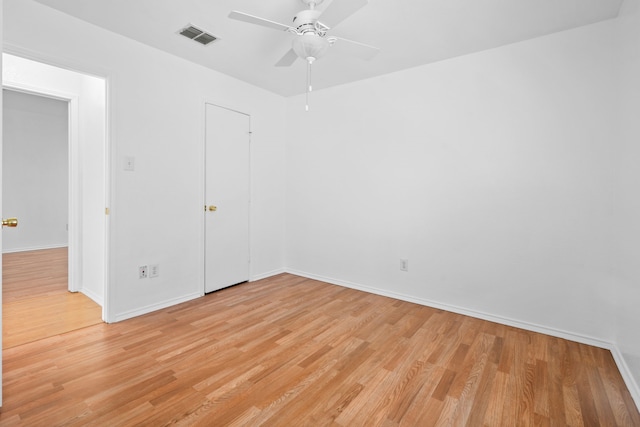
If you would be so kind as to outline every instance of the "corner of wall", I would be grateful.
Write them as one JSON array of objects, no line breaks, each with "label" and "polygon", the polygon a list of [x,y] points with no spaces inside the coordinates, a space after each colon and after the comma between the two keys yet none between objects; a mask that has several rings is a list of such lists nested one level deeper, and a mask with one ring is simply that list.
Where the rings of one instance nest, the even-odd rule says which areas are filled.
[{"label": "corner of wall", "polygon": [[622,377],[638,409],[640,410],[640,387],[632,373],[632,371],[624,355],[616,345],[611,345],[610,350]]}]

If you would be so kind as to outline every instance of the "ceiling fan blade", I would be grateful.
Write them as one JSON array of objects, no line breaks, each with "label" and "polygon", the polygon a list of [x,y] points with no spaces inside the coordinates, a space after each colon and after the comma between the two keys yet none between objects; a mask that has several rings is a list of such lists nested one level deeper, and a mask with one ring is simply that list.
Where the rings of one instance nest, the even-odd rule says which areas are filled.
[{"label": "ceiling fan blade", "polygon": [[330,28],[334,27],[357,11],[358,10],[368,4],[368,0],[333,0],[331,4],[326,8],[319,18],[320,22]]},{"label": "ceiling fan blade", "polygon": [[229,18],[258,25],[277,30],[284,31],[289,30],[290,26],[265,19],[237,11],[232,11],[228,16]]},{"label": "ceiling fan blade", "polygon": [[290,66],[295,62],[298,57],[298,56],[293,49],[290,49],[275,65],[275,66],[280,67],[285,67]]},{"label": "ceiling fan blade", "polygon": [[334,37],[335,39],[334,47],[336,47],[345,54],[352,55],[364,60],[369,60],[379,53],[380,49],[375,47],[358,42],[347,39],[336,37]]}]

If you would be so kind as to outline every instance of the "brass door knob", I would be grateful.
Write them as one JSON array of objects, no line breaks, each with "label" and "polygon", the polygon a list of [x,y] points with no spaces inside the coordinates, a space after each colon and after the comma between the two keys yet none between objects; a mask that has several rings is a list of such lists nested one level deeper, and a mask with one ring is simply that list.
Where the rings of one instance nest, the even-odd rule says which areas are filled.
[{"label": "brass door knob", "polygon": [[213,205],[210,205],[208,208],[209,211],[213,212],[217,210],[217,207]]},{"label": "brass door knob", "polygon": [[16,218],[9,218],[7,219],[2,219],[2,227],[17,227],[18,223],[18,219]]}]

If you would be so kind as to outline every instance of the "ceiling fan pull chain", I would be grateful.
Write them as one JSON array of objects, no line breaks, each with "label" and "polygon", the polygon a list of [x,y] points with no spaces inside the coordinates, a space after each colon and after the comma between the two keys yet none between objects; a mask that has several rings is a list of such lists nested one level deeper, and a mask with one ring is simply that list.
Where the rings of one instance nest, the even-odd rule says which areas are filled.
[{"label": "ceiling fan pull chain", "polygon": [[311,65],[313,61],[310,57],[307,60],[307,80],[306,101],[306,108],[305,106],[306,111],[309,111],[309,94],[312,90],[311,81]]},{"label": "ceiling fan pull chain", "polygon": [[307,82],[308,90],[310,93],[313,89],[312,90],[311,79],[311,66],[313,61],[309,59],[308,63],[307,78]]}]

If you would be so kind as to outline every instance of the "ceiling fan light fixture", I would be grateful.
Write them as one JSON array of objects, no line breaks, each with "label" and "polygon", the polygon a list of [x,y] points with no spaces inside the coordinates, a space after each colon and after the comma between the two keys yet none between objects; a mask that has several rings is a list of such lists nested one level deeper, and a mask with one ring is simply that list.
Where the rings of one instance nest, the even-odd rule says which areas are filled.
[{"label": "ceiling fan light fixture", "polygon": [[294,38],[292,46],[294,51],[299,57],[308,61],[312,58],[311,62],[323,56],[330,46],[330,43],[324,38],[312,33],[305,33]]},{"label": "ceiling fan light fixture", "polygon": [[[291,66],[299,58],[305,60],[307,72],[306,110],[309,111],[309,94],[312,90],[311,81],[311,66],[315,61],[323,56],[334,43],[338,41],[352,47],[352,51],[367,59],[377,53],[378,49],[364,44],[332,36],[326,37],[329,30],[367,4],[369,0],[349,0],[331,1],[330,6],[323,11],[317,11],[316,6],[320,4],[325,0],[300,0],[309,7],[297,13],[293,20],[293,26],[280,23],[238,11],[230,11],[229,18],[293,34],[292,48],[274,65],[278,67]],[[325,25],[325,19],[329,26]]]}]

